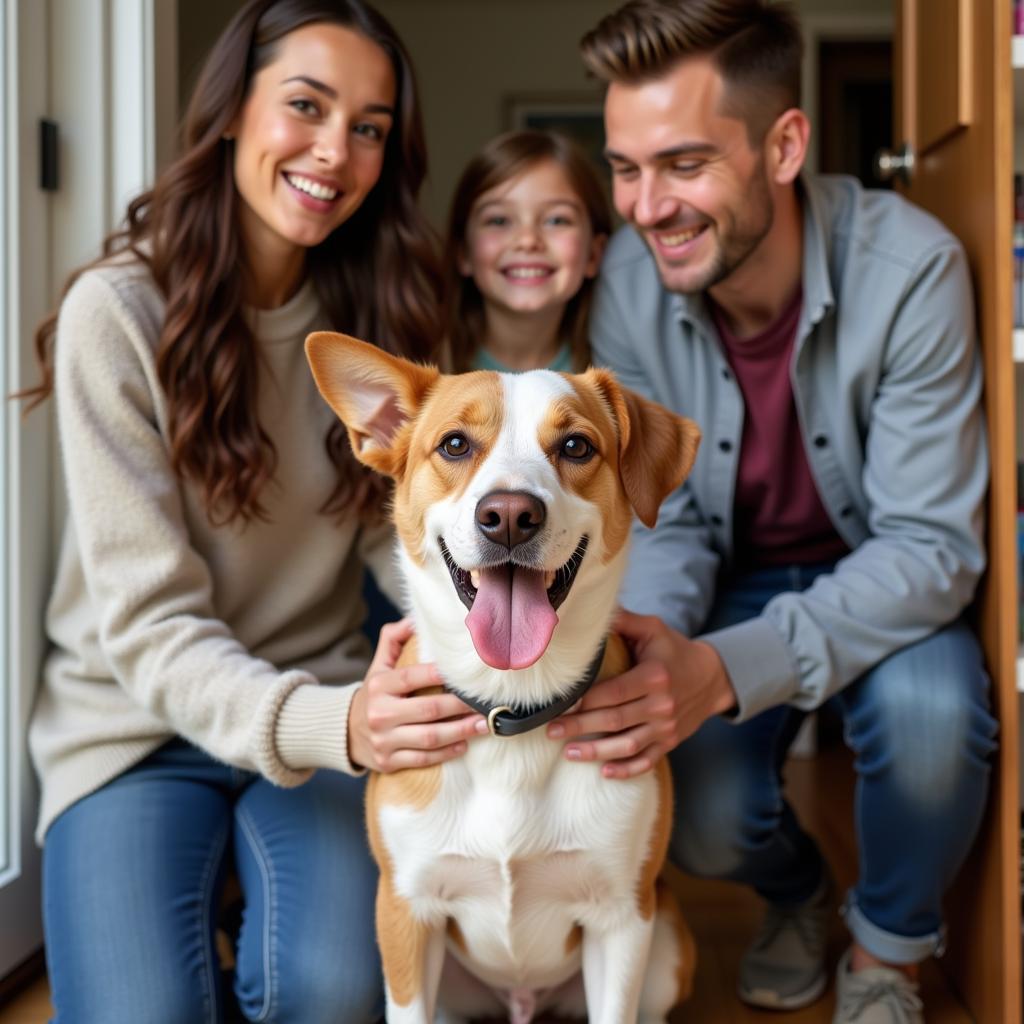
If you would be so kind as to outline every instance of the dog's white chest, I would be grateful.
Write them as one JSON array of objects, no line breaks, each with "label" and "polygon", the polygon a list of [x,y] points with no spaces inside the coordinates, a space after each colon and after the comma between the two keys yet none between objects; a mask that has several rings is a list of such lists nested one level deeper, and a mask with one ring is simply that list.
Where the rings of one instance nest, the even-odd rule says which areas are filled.
[{"label": "dog's white chest", "polygon": [[[388,805],[379,809],[380,833],[392,855],[396,888],[408,901],[417,917],[436,922],[447,918],[455,922],[453,952],[488,984],[509,989],[524,983],[541,988],[560,984],[579,969],[579,925],[605,922],[635,900],[637,876],[649,848],[657,797],[653,777],[647,776],[626,783],[603,781],[595,767],[557,762],[540,787],[530,771],[559,750],[541,733],[520,740],[516,755],[503,765],[501,748],[496,759],[479,756],[466,765],[448,766],[437,798],[424,809]],[[536,745],[537,758],[521,755],[530,744]]]}]

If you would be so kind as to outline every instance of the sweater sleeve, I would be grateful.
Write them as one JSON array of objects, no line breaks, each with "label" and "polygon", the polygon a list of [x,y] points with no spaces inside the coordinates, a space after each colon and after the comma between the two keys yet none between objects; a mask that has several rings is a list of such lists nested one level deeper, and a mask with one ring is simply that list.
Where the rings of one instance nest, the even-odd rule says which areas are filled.
[{"label": "sweater sleeve", "polygon": [[[277,747],[283,761],[294,768],[328,766],[353,774],[365,774],[366,769],[350,760],[348,748],[348,721],[353,699],[362,682],[346,686],[300,687],[287,699],[278,721],[276,735]],[[359,556],[372,573],[382,593],[399,609],[404,605],[400,574],[397,567],[395,530],[389,520],[361,528],[358,543]]]},{"label": "sweater sleeve", "polygon": [[281,760],[294,771],[328,766],[354,775],[365,774],[366,769],[351,761],[348,749],[348,721],[353,699],[362,682],[344,686],[301,686],[294,689],[283,704],[276,726],[275,745]]},{"label": "sweater sleeve", "polygon": [[161,390],[156,374],[152,334],[156,323],[140,300],[139,309],[108,279],[109,271],[83,274],[65,298],[58,321],[55,354],[55,396],[70,518],[81,554],[85,585],[99,624],[99,643],[114,678],[135,701],[165,722],[169,728],[225,762],[259,772],[278,784],[296,785],[311,773],[292,769],[278,753],[275,734],[278,715],[293,694],[317,687],[317,679],[301,670],[282,671],[248,651],[215,612],[213,584],[208,565],[190,541],[180,483],[171,466],[158,412]]}]

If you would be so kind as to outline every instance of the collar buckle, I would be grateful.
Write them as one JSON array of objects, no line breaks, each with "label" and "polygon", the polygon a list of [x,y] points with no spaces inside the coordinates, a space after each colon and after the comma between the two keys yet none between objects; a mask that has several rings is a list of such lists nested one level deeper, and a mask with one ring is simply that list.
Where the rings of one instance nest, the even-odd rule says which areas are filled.
[{"label": "collar buckle", "polygon": [[489,731],[492,736],[497,736],[501,735],[498,730],[497,716],[501,713],[507,713],[514,716],[514,710],[510,706],[501,705],[490,709],[486,718]]}]

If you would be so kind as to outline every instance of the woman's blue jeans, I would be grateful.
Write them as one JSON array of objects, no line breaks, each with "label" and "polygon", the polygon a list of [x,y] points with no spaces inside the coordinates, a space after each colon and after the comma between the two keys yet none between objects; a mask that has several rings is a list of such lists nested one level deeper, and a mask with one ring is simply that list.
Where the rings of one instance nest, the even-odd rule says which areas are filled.
[{"label": "woman's blue jeans", "polygon": [[229,1019],[213,940],[224,869],[232,862],[244,893],[244,911],[237,942],[234,998],[245,1020],[302,1024],[368,1024],[383,1015],[383,980],[374,935],[374,906],[377,872],[364,837],[363,780],[324,770],[294,790],[279,788],[257,775],[226,766],[181,740],[167,744],[134,768],[63,812],[48,831],[44,849],[44,922],[52,995],[58,1024],[205,1024]]},{"label": "woman's blue jeans", "polygon": [[[842,716],[845,741],[855,755],[854,823],[859,857],[859,877],[846,902],[845,920],[855,940],[880,960],[912,964],[943,949],[942,897],[970,849],[985,806],[997,726],[989,712],[989,684],[977,639],[968,626],[959,621],[892,655],[834,697]],[[823,859],[783,796],[781,765],[804,715],[789,706],[779,706],[738,725],[714,717],[671,754],[676,790],[676,817],[670,857],[688,873],[749,883],[768,902],[796,906],[812,896],[823,878]],[[757,616],[769,599],[782,591],[804,590],[816,576],[832,566],[762,569],[727,582],[709,622],[709,630]]]}]

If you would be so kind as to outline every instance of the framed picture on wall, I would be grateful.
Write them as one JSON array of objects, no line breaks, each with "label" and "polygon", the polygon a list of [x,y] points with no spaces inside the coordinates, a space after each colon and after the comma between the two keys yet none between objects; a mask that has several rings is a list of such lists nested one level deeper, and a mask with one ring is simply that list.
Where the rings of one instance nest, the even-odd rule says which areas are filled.
[{"label": "framed picture on wall", "polygon": [[607,168],[603,155],[605,142],[603,112],[603,99],[600,94],[588,92],[570,93],[518,93],[505,96],[502,122],[507,130],[530,129],[557,131],[573,139],[593,161],[600,172]]}]

